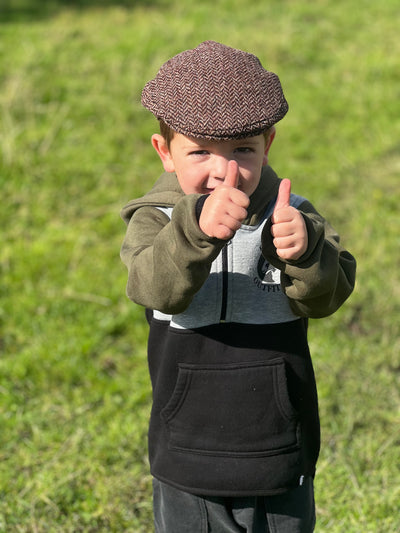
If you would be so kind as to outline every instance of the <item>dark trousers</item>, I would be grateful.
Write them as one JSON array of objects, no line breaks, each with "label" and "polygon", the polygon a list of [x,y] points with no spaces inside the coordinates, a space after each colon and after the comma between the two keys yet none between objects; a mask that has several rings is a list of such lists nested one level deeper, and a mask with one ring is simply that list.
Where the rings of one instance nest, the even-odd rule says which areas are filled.
[{"label": "dark trousers", "polygon": [[173,487],[154,479],[153,484],[153,497],[155,528],[155,533],[312,533],[315,525],[315,510],[313,484],[312,478],[306,478],[302,485],[281,495],[262,497],[201,497],[178,490]]}]

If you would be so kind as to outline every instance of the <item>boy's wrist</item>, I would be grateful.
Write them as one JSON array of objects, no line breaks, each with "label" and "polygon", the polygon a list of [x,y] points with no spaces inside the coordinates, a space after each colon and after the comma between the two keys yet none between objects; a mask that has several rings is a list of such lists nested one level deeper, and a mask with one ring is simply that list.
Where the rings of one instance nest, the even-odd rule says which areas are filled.
[{"label": "boy's wrist", "polygon": [[205,202],[209,196],[209,194],[205,194],[205,195],[200,196],[197,201],[195,207],[195,212],[197,221],[199,224],[201,213]]}]

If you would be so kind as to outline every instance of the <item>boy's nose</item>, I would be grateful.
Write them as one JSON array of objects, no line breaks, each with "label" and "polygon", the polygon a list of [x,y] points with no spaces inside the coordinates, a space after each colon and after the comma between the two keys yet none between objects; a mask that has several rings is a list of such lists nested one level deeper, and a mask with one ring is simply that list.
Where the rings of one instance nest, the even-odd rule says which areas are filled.
[{"label": "boy's nose", "polygon": [[211,177],[215,178],[216,179],[224,180],[226,175],[228,162],[229,161],[225,156],[215,155],[212,161],[212,165],[210,173]]}]

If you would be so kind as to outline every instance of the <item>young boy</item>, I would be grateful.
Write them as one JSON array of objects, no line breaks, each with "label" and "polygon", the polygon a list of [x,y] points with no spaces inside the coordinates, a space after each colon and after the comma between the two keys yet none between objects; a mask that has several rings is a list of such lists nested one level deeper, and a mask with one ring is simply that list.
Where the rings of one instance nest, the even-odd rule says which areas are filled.
[{"label": "young boy", "polygon": [[317,396],[313,370],[307,342],[307,318],[327,316],[337,310],[354,289],[355,259],[339,245],[339,237],[306,199],[290,193],[290,180],[280,180],[266,162],[277,124],[289,109],[277,76],[263,68],[256,56],[209,40],[168,60],[143,90],[142,103],[160,120],[161,133],[152,135],[152,143],[166,170],[147,195],[129,203],[121,213],[128,226],[120,256],[128,268],[127,296],[146,307],[150,326],[148,353],[153,392],[153,403],[149,434],[149,454],[154,483],[154,509],[157,533],[243,532],[312,532],[315,523],[313,480],[320,442]]}]

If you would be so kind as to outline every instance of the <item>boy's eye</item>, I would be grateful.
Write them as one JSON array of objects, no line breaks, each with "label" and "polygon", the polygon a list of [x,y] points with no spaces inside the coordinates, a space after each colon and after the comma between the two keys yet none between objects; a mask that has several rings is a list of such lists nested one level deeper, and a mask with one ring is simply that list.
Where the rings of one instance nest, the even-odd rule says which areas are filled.
[{"label": "boy's eye", "polygon": [[206,150],[195,150],[191,152],[190,151],[190,155],[205,155],[209,152]]},{"label": "boy's eye", "polygon": [[234,151],[241,153],[251,153],[255,150],[253,148],[244,146],[243,147],[239,147]]}]

